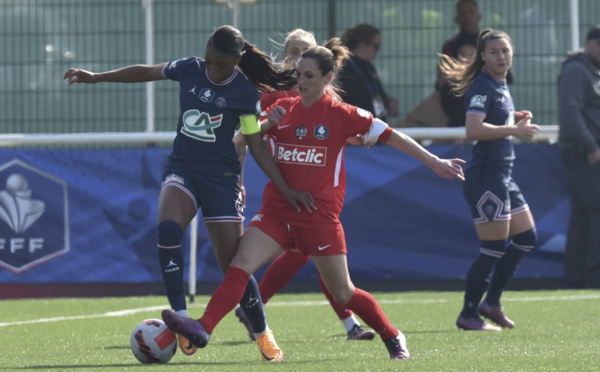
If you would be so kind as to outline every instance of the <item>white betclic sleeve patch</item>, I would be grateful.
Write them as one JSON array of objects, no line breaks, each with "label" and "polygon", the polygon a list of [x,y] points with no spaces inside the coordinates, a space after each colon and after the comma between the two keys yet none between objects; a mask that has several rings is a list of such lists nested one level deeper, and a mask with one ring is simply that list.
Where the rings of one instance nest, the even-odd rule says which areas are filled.
[{"label": "white betclic sleeve patch", "polygon": [[374,118],[370,129],[365,135],[365,142],[373,143],[377,142],[379,136],[387,129],[388,125],[388,124],[377,118]]}]

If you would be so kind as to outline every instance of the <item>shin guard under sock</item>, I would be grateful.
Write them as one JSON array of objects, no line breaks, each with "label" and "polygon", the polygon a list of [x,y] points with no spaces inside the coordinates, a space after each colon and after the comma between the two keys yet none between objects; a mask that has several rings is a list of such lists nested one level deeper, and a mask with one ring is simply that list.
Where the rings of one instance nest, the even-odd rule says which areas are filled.
[{"label": "shin guard under sock", "polygon": [[245,271],[236,267],[230,266],[223,281],[213,294],[207,305],[203,316],[199,319],[207,332],[211,334],[216,326],[222,319],[228,313],[236,307],[242,298],[248,284],[249,276]]},{"label": "shin guard under sock", "polygon": [[175,311],[186,310],[186,303],[184,281],[184,259],[181,244],[183,232],[180,226],[176,223],[172,221],[164,221],[157,227],[158,253],[158,258],[166,294],[171,308]]},{"label": "shin guard under sock", "polygon": [[256,280],[255,280],[254,276],[250,276],[248,282],[247,286],[241,301],[240,302],[241,307],[246,314],[252,326],[255,333],[261,333],[265,330],[267,325],[263,305]]}]

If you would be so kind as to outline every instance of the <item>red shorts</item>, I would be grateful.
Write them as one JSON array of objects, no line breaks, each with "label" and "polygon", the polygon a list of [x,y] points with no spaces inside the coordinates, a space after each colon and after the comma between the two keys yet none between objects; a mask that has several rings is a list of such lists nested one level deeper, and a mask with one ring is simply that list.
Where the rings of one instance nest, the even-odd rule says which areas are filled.
[{"label": "red shorts", "polygon": [[306,226],[305,224],[299,225],[290,221],[286,221],[265,213],[262,209],[253,217],[248,226],[256,227],[274,239],[283,249],[311,256],[327,256],[347,253],[345,234],[341,223],[322,226],[324,225]]}]

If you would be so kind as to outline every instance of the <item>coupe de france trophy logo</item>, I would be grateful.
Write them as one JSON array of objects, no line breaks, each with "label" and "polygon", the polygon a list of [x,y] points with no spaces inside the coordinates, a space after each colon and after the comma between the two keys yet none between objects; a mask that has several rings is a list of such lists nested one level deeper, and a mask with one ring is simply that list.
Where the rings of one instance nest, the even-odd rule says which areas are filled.
[{"label": "coupe de france trophy logo", "polygon": [[29,188],[27,181],[23,175],[19,174],[12,174],[7,178],[5,189],[0,191],[0,219],[7,223],[14,233],[23,233],[41,217],[45,210],[45,202],[38,200],[31,199],[32,192]]},{"label": "coupe de france trophy logo", "polygon": [[[60,179],[19,159],[15,159],[0,166],[0,267],[8,270],[14,274],[20,275],[29,270],[69,251],[69,229],[67,183]],[[28,280],[35,280],[47,274],[44,269],[32,271]],[[7,278],[4,273],[0,278]],[[52,270],[53,266],[47,268]]]}]

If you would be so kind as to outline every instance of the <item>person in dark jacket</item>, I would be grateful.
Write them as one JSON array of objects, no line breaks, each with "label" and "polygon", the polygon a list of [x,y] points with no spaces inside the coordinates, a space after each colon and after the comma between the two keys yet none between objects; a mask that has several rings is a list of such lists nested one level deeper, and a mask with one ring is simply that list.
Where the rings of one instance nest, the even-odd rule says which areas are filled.
[{"label": "person in dark jacket", "polygon": [[398,116],[398,104],[396,100],[385,92],[377,72],[371,61],[375,59],[381,47],[381,33],[379,29],[369,24],[359,24],[353,28],[346,30],[342,38],[342,44],[353,53],[344,66],[339,76],[339,84],[342,91],[340,95],[343,101],[368,111],[383,121],[387,121],[389,117]]},{"label": "person in dark jacket", "polygon": [[559,149],[561,157],[570,174],[570,190],[571,210],[565,254],[565,276],[568,285],[575,288],[600,288],[600,25],[596,25],[588,32],[583,50],[568,53],[562,66],[558,81],[559,133]]}]

